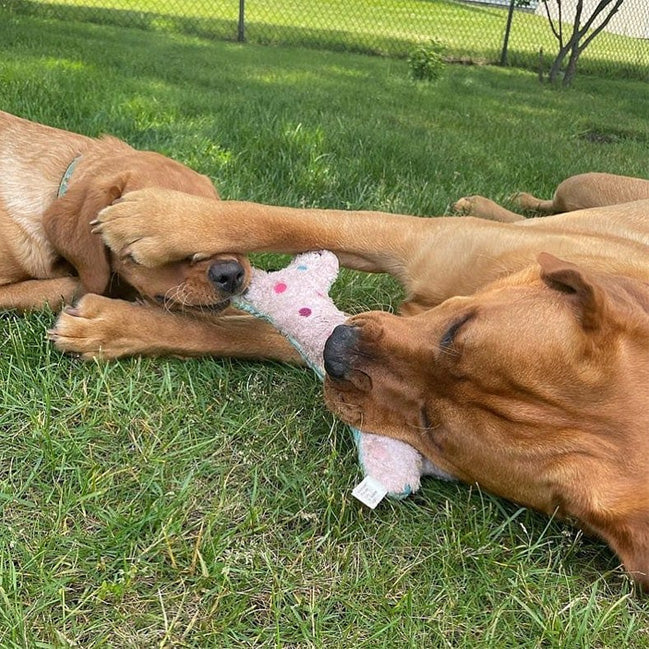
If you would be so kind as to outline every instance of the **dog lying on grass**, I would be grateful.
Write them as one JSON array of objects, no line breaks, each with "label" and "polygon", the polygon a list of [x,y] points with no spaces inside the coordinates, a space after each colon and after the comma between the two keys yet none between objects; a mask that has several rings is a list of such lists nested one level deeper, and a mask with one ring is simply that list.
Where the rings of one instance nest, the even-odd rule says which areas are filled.
[{"label": "dog lying on grass", "polygon": [[132,354],[193,356],[211,354],[249,356],[248,340],[252,336],[264,340],[266,347],[254,349],[254,357],[298,358],[284,339],[269,326],[248,315],[223,315],[231,297],[245,288],[249,279],[250,265],[245,255],[226,253],[176,260],[150,270],[112,252],[90,228],[100,209],[135,190],[154,187],[178,190],[216,203],[219,197],[210,179],[160,154],[136,150],[114,137],[95,139],[42,125],[0,111],[0,309],[26,311],[47,307],[57,310],[81,297],[75,307],[67,306],[51,336],[60,349],[77,353],[86,358],[98,357],[111,358]]},{"label": "dog lying on grass", "polygon": [[[336,328],[327,343],[325,395],[328,406],[350,425],[405,441],[450,475],[540,511],[573,519],[608,542],[638,584],[649,588],[649,212],[649,198],[608,206],[596,206],[545,218],[499,222],[469,217],[426,218],[370,212],[281,208],[242,202],[220,202],[158,188],[130,193],[100,213],[95,230],[113,251],[151,269],[196,255],[206,257],[228,251],[267,251],[293,253],[317,249],[331,249],[345,266],[365,271],[390,273],[403,283],[407,295],[399,316],[381,312],[361,313]],[[632,180],[619,193],[627,201]]]}]

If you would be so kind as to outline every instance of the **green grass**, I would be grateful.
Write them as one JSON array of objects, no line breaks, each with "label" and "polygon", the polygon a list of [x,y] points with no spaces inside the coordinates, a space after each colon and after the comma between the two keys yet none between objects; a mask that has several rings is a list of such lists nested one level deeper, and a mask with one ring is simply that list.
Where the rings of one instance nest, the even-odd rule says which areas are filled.
[{"label": "green grass", "polygon": [[[1,649],[189,647],[199,649],[246,647],[337,648],[479,647],[532,648],[649,647],[647,603],[631,596],[628,581],[604,543],[583,536],[568,524],[552,521],[464,485],[428,480],[418,494],[402,503],[385,503],[372,513],[354,501],[349,492],[359,477],[350,434],[323,408],[319,384],[309,371],[270,364],[215,360],[134,359],[106,364],[87,363],[58,354],[44,338],[55,317],[48,313],[22,318],[5,313],[0,320],[0,645]],[[164,152],[212,176],[224,197],[283,204],[386,209],[421,214],[442,214],[461,194],[482,193],[500,200],[519,188],[548,195],[559,180],[589,169],[647,176],[649,89],[646,84],[580,77],[569,93],[539,86],[532,74],[512,70],[454,67],[434,86],[409,82],[406,62],[341,54],[207,42],[191,38],[13,16],[0,22],[0,107],[25,117],[93,135],[108,131],[136,145]],[[387,279],[346,272],[335,289],[344,309],[389,308],[398,301],[399,289]]]},{"label": "green grass", "polygon": [[[351,3],[347,0],[313,0],[309,2],[290,0],[248,0],[245,13],[245,38],[252,43],[293,45],[405,57],[416,44],[429,42],[432,37],[442,44],[448,57],[481,62],[499,62],[502,48],[507,14],[506,9],[446,0],[367,0]],[[88,21],[160,31],[184,33],[233,40],[237,39],[239,2],[213,0],[14,0],[8,4],[13,11],[68,20]],[[586,51],[580,62],[580,71],[633,76],[646,80],[649,61],[649,42],[604,31]],[[538,70],[539,51],[543,50],[546,73],[558,47],[545,16],[517,10],[513,23],[509,44],[508,63]]]}]

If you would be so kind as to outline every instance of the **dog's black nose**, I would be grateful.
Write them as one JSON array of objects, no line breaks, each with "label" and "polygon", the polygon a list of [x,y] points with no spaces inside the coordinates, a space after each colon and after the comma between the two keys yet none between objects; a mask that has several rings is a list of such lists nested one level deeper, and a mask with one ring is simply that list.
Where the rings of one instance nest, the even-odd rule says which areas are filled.
[{"label": "dog's black nose", "polygon": [[209,267],[208,274],[209,279],[219,290],[228,295],[233,295],[239,292],[243,286],[245,275],[245,271],[239,262],[232,260],[224,260],[216,262]]},{"label": "dog's black nose", "polygon": [[338,325],[332,332],[325,344],[323,355],[325,370],[329,376],[335,379],[343,379],[350,369],[350,356],[358,339],[358,331],[356,327],[345,325]]}]

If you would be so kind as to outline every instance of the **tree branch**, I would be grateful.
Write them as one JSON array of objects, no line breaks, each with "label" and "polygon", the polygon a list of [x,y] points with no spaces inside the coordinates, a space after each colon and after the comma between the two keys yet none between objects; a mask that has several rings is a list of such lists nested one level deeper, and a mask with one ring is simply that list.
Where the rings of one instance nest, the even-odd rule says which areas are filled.
[{"label": "tree branch", "polygon": [[[548,4],[548,0],[542,0],[550,27],[555,37],[559,42],[560,47],[563,45],[562,40],[562,36],[556,29],[553,21],[550,15]],[[561,7],[559,3],[559,15],[560,17]],[[561,27],[561,22],[559,19],[559,24]]]},{"label": "tree branch", "polygon": [[[603,31],[623,4],[624,0],[595,0],[587,5],[593,9],[584,9],[585,0],[572,0],[574,11],[571,34],[564,43],[564,33],[562,25],[562,0],[554,0],[558,11],[558,26],[553,21],[548,4],[550,0],[541,0],[552,32],[559,42],[559,51],[552,65],[550,73],[550,79],[552,83],[556,79],[568,53],[571,52],[564,80],[564,85],[569,85],[575,74],[577,62],[582,51],[588,47],[595,37]],[[580,24],[586,14],[584,25]],[[599,25],[594,26],[599,19]]]},{"label": "tree branch", "polygon": [[[604,19],[601,24],[594,28],[591,34],[589,35],[579,49],[581,50],[585,49],[590,43],[608,24],[614,15],[616,13],[617,13],[624,0],[615,0],[615,4],[608,15]],[[591,26],[593,21],[592,20],[588,22]],[[594,18],[595,14],[591,17]]]},{"label": "tree branch", "polygon": [[583,0],[578,0],[575,9],[575,15],[573,21],[573,27],[571,36],[568,42],[572,44],[579,41],[583,34],[581,33],[579,28],[583,6]]}]

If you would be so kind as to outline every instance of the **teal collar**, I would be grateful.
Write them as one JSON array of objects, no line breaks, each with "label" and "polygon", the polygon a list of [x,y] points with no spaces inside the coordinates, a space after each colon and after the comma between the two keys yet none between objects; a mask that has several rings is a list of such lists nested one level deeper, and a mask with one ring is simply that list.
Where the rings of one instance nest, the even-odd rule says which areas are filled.
[{"label": "teal collar", "polygon": [[57,198],[61,197],[67,192],[70,180],[77,163],[81,157],[81,153],[72,160],[66,169],[61,179],[57,193]]}]

